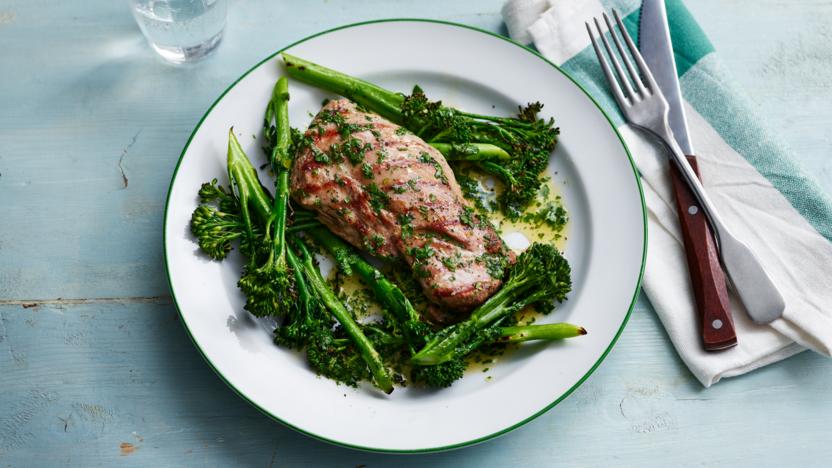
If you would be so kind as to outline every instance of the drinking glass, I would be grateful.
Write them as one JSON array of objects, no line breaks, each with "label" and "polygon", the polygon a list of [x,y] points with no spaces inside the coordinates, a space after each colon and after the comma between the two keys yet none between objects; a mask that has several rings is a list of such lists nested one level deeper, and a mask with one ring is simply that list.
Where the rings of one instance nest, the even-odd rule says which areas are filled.
[{"label": "drinking glass", "polygon": [[226,20],[228,0],[129,0],[133,15],[150,46],[164,59],[175,64],[182,64],[197,61],[211,54],[221,42]]}]

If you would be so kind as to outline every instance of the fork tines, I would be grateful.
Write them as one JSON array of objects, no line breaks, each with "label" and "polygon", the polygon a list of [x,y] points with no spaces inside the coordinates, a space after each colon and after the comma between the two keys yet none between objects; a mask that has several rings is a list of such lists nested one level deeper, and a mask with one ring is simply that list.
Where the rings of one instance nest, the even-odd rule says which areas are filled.
[{"label": "fork tines", "polygon": [[[585,23],[588,33],[602,69],[611,87],[614,96],[620,107],[626,107],[651,95],[657,89],[656,84],[650,71],[633,41],[623,24],[617,11],[613,9],[612,13],[629,52],[628,54],[618,37],[608,15],[603,12],[603,18],[618,53],[621,56],[630,78],[628,79],[623,70],[605,35],[598,18],[593,18],[597,33],[613,65],[617,79],[613,73],[604,54],[601,50],[589,22]],[[629,57],[631,53],[638,66],[637,71]],[[631,84],[631,80],[635,87],[635,90]]]}]

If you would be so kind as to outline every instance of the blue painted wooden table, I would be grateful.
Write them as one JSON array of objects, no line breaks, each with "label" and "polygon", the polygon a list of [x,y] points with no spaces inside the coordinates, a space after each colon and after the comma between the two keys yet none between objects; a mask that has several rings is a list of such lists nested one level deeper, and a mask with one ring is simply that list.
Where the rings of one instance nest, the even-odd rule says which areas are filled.
[{"label": "blue painted wooden table", "polygon": [[[194,465],[217,466],[422,466],[428,464],[459,466],[826,466],[832,456],[832,362],[808,352],[742,377],[726,380],[705,391],[678,360],[648,303],[642,297],[619,344],[597,372],[569,398],[552,411],[511,434],[479,446],[448,453],[405,457],[362,453],[321,443],[282,427],[239,399],[203,362],[178,321],[167,289],[162,258],[162,211],[170,175],[190,131],[216,96],[248,67],[288,42],[339,24],[381,17],[434,17],[503,32],[498,12],[502,1],[397,0],[236,1],[230,10],[227,36],[217,56],[195,68],[172,68],[159,63],[145,44],[123,1],[50,2],[5,0],[0,7],[0,349],[0,466]],[[781,0],[697,0],[688,3],[733,72],[802,160],[827,189],[832,190],[832,95],[828,89],[832,78],[832,3],[827,0],[796,2]]]}]

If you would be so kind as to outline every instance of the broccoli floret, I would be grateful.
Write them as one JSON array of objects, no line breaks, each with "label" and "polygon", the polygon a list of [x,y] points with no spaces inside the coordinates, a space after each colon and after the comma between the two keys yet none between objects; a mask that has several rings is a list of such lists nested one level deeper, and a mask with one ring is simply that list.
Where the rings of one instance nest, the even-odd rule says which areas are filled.
[{"label": "broccoli floret", "polygon": [[501,179],[508,188],[497,198],[504,213],[515,220],[533,200],[539,187],[543,183],[542,174],[548,164],[550,154],[555,148],[559,133],[552,119],[547,121],[538,118],[537,114],[544,107],[538,102],[521,109],[518,118],[498,117],[469,113],[446,107],[439,101],[431,102],[417,85],[410,95],[406,97],[401,105],[404,125],[443,153],[450,162],[470,162],[480,169]]},{"label": "broccoli floret", "polygon": [[411,370],[411,379],[430,387],[439,388],[445,388],[451,386],[453,382],[463,377],[467,365],[463,358],[455,358],[437,365],[427,366],[413,366]]},{"label": "broccoli floret", "polygon": [[[229,177],[236,192],[236,197],[239,201],[240,219],[253,239],[256,225],[263,232],[250,255],[238,285],[246,296],[245,309],[257,317],[285,314],[293,300],[293,276],[289,270],[286,254],[285,229],[286,205],[279,201],[279,196],[272,201],[260,184],[255,170],[233,133],[229,131],[228,166]],[[284,191],[288,197],[288,184]]]},{"label": "broccoli floret", "polygon": [[321,330],[329,330],[332,326],[332,320],[323,313],[324,309],[316,294],[310,289],[304,280],[301,262],[291,249],[287,252],[290,266],[295,277],[297,300],[293,301],[290,311],[283,319],[283,321],[275,331],[275,342],[280,345],[300,350],[304,348],[312,336]]},{"label": "broccoli floret", "polygon": [[335,338],[332,331],[321,329],[308,336],[306,351],[307,360],[311,368],[318,374],[353,387],[357,386],[358,382],[372,379],[366,363],[361,356],[347,338]]},{"label": "broccoli floret", "polygon": [[482,343],[488,341],[495,341],[501,332],[495,328],[509,318],[517,311],[529,305],[535,304],[539,310],[547,313],[552,310],[555,301],[562,302],[571,289],[570,268],[568,263],[555,248],[547,244],[534,243],[518,258],[502,288],[486,302],[473,311],[469,318],[444,330],[429,340],[425,347],[413,356],[412,363],[419,366],[432,366],[465,356]]}]

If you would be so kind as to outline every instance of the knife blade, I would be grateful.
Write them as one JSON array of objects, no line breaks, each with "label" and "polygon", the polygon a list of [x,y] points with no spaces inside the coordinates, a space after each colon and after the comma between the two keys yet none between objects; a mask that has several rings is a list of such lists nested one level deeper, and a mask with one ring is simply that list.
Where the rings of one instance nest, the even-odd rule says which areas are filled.
[{"label": "knife blade", "polygon": [[[700,321],[700,333],[704,349],[711,352],[726,349],[737,345],[737,338],[730,310],[725,276],[717,254],[717,244],[706,218],[699,207],[698,202],[675,165],[671,165],[670,174],[683,236],[688,266]],[[669,123],[675,139],[687,156],[688,161],[699,177],[698,166],[689,132],[680,89],[667,16],[665,0],[643,0],[639,28],[639,49],[669,105]]]},{"label": "knife blade", "polygon": [[639,49],[661,90],[669,104],[669,123],[674,136],[683,152],[688,155],[694,154],[693,146],[689,135],[687,121],[682,102],[681,92],[677,76],[677,70],[672,45],[664,0],[643,0],[641,11],[639,38]]}]

